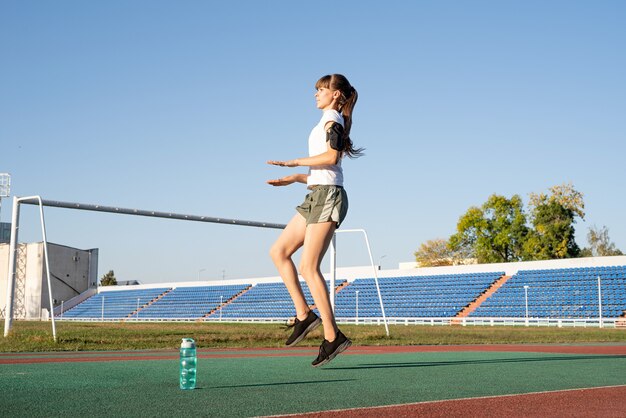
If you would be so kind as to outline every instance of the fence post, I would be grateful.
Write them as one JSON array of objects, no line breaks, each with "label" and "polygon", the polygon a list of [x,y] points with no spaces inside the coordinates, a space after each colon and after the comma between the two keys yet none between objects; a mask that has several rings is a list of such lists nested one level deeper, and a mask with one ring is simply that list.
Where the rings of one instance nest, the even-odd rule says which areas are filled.
[{"label": "fence post", "polygon": [[603,321],[602,304],[601,283],[601,278],[599,275],[597,279],[598,285],[598,298],[599,318],[599,327],[603,329]]}]

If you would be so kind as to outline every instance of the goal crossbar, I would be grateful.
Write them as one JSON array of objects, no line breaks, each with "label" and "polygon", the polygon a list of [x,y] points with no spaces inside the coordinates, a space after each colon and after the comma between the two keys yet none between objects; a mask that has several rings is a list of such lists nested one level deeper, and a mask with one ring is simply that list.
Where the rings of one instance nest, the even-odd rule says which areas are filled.
[{"label": "goal crossbar", "polygon": [[[266,228],[283,229],[287,225],[283,224],[244,220],[205,216],[182,214],[167,212],[136,209],[102,205],[59,201],[42,199],[40,203],[44,206],[89,211],[103,212],[150,217],[194,221],[256,227]],[[39,201],[36,197],[20,198],[20,204],[38,205]]]}]

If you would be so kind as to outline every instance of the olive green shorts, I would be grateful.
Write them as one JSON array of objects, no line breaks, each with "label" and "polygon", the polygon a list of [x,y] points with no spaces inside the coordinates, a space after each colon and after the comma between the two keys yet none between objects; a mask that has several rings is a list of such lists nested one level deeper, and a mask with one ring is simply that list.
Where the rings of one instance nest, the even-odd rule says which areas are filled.
[{"label": "olive green shorts", "polygon": [[311,187],[311,192],[307,194],[303,203],[295,209],[306,219],[307,225],[314,223],[336,222],[338,228],[345,218],[348,210],[348,200],[347,195],[343,187],[331,185],[319,185]]}]

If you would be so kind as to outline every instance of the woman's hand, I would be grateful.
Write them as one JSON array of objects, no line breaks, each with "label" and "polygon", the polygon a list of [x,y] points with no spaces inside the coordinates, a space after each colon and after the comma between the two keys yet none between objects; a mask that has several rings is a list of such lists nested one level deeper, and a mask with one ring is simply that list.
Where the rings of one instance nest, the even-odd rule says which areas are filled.
[{"label": "woman's hand", "polygon": [[297,158],[293,160],[285,161],[268,161],[267,163],[271,165],[274,165],[284,167],[295,167],[299,166]]},{"label": "woman's hand", "polygon": [[280,178],[281,179],[268,180],[267,183],[273,186],[284,186],[289,185],[296,182],[306,184],[308,176],[307,174],[293,174]]},{"label": "woman's hand", "polygon": [[274,186],[286,186],[296,182],[296,179],[291,175],[278,179],[270,180],[267,181],[267,184]]}]

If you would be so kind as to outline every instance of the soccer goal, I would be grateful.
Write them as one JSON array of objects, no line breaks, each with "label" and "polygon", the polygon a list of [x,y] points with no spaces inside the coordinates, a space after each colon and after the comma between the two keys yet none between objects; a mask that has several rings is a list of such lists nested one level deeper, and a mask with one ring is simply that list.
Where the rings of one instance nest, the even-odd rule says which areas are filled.
[{"label": "soccer goal", "polygon": [[[47,200],[43,199],[39,196],[31,196],[27,197],[13,197],[13,206],[9,252],[9,262],[7,279],[7,294],[6,299],[4,336],[7,337],[11,329],[14,316],[14,295],[16,275],[16,266],[18,243],[18,234],[20,227],[20,205],[35,205],[39,207],[39,215],[43,240],[43,250],[44,254],[53,337],[56,342],[56,330],[54,310],[48,255],[48,242],[46,234],[46,225],[44,217],[44,206],[50,207],[136,216],[221,224],[274,229],[282,229],[287,225],[275,223],[194,215],[139,209],[133,209],[93,204]],[[365,229],[357,229],[353,230],[337,230],[335,234],[342,233],[358,233],[363,234],[367,248],[375,281],[387,336],[389,336],[388,325],[378,280],[377,269],[374,264],[369,240]],[[331,289],[335,290],[337,253],[335,235],[332,241],[330,251]],[[331,303],[334,310],[334,291],[330,291]]]}]

